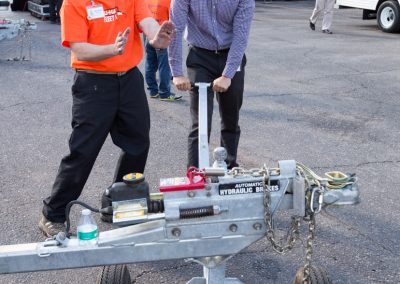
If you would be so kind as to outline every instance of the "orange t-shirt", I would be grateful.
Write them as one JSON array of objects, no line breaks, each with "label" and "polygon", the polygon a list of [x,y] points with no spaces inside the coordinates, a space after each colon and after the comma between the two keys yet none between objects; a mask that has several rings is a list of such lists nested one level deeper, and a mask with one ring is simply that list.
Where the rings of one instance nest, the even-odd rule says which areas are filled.
[{"label": "orange t-shirt", "polygon": [[170,6],[171,0],[146,0],[146,1],[154,19],[155,19],[161,24],[165,21],[169,20],[169,16]]},{"label": "orange t-shirt", "polygon": [[109,72],[121,72],[129,70],[139,64],[143,56],[143,50],[139,30],[138,23],[145,18],[152,16],[146,4],[145,0],[94,0],[94,5],[103,5],[104,17],[89,20],[88,15],[87,8],[93,4],[90,0],[64,0],[61,11],[62,25],[62,45],[66,47],[70,47],[70,42],[84,42],[99,45],[104,45],[113,44],[119,32],[124,32],[127,27],[131,29],[125,49],[124,54],[115,56],[101,61],[79,61],[71,52],[71,66],[76,69],[85,69]]}]

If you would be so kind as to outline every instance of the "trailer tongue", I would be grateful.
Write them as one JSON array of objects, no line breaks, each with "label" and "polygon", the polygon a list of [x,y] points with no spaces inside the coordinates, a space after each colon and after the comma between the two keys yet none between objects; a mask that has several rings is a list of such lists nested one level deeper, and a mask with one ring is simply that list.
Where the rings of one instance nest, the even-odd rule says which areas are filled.
[{"label": "trailer tongue", "polygon": [[[355,176],[338,172],[327,173],[325,177],[320,177],[307,167],[293,160],[279,161],[277,167],[269,168],[264,165],[255,169],[234,168],[227,171],[224,159],[225,153],[223,148],[217,148],[214,152],[215,162],[209,167],[207,139],[200,141],[199,146],[201,165],[200,169],[190,168],[186,177],[162,179],[159,193],[149,193],[145,189],[143,195],[128,196],[125,201],[112,195],[111,208],[103,208],[102,213],[107,211],[112,215],[113,222],[124,227],[99,233],[98,245],[81,247],[76,237],[70,236],[69,231],[59,233],[55,238],[39,243],[0,246],[0,273],[15,273],[97,266],[105,266],[98,283],[117,283],[113,279],[120,279],[118,283],[131,283],[126,267],[119,264],[178,259],[183,259],[202,264],[204,276],[192,278],[188,283],[199,284],[242,283],[239,279],[226,277],[225,268],[227,260],[261,238],[267,237],[276,252],[284,253],[293,248],[299,237],[299,229],[303,220],[308,224],[306,264],[300,270],[297,278],[299,282],[324,284],[330,282],[325,270],[311,265],[312,241],[315,236],[315,217],[323,207],[355,204],[359,203],[359,192]],[[292,213],[286,241],[279,241],[273,225],[273,217],[277,210],[288,210]],[[200,113],[207,113],[206,106],[207,86],[199,84]],[[207,132],[207,128],[200,128],[200,136]],[[205,115],[200,122],[207,124]],[[139,176],[131,175],[128,180]],[[122,184],[116,188],[124,189]]]}]

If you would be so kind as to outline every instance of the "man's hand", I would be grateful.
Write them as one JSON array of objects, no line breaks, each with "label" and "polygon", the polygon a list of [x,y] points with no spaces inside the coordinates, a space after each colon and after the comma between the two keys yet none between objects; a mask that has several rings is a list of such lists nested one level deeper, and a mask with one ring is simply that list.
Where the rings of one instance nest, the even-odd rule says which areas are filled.
[{"label": "man's hand", "polygon": [[168,47],[171,42],[171,41],[175,35],[175,25],[170,21],[165,21],[160,27],[153,39],[149,40],[150,45],[151,45],[155,48],[163,49]]},{"label": "man's hand", "polygon": [[114,45],[114,49],[115,55],[122,55],[124,52],[128,37],[128,36],[130,32],[130,27],[129,27],[122,33],[123,32],[119,32],[116,38]]},{"label": "man's hand", "polygon": [[231,79],[227,77],[223,76],[221,76],[213,81],[213,90],[216,92],[226,92],[229,87],[230,87],[231,83]]},{"label": "man's hand", "polygon": [[129,26],[124,32],[119,32],[116,38],[114,43],[106,44],[108,45],[103,45],[93,44],[85,42],[70,42],[71,50],[78,60],[83,61],[99,61],[107,59],[116,56],[121,55],[124,53],[130,30]]},{"label": "man's hand", "polygon": [[176,87],[178,90],[183,91],[188,91],[192,89],[191,84],[188,78],[187,78],[183,76],[178,76],[180,77],[173,77],[173,83]]}]

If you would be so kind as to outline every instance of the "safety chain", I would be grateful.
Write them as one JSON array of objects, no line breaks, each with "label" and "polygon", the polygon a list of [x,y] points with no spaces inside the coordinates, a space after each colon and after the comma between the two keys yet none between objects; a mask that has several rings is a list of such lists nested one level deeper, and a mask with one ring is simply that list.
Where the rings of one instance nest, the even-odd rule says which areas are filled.
[{"label": "safety chain", "polygon": [[300,216],[292,216],[292,220],[291,225],[288,231],[287,238],[286,237],[287,243],[284,245],[282,245],[277,242],[275,238],[275,232],[273,228],[272,219],[272,215],[270,211],[270,205],[271,199],[269,189],[268,190],[269,173],[268,169],[264,168],[263,175],[264,203],[264,221],[267,226],[267,238],[271,243],[273,249],[278,253],[283,254],[292,249],[294,245],[296,240],[299,236],[300,220]]},{"label": "safety chain", "polygon": [[313,241],[315,237],[315,214],[311,213],[309,222],[308,223],[309,230],[306,242],[306,252],[305,263],[303,267],[303,276],[302,283],[305,284],[310,284],[310,272],[311,262],[313,251]]},{"label": "safety chain", "polygon": [[[296,241],[299,237],[299,231],[301,223],[301,216],[292,216],[291,226],[288,230],[286,240],[286,244],[283,245],[276,240],[274,231],[271,210],[270,212],[271,197],[269,189],[269,181],[270,171],[265,165],[260,169],[255,169],[245,170],[241,168],[233,168],[231,174],[235,176],[242,174],[249,174],[263,176],[263,181],[264,197],[263,201],[264,205],[264,221],[267,227],[267,232],[266,236],[275,251],[281,254],[285,253],[292,249]],[[305,177],[306,186],[309,190],[306,214],[309,216],[308,223],[308,233],[306,241],[306,252],[305,263],[303,269],[303,273],[302,284],[310,284],[310,270],[313,251],[313,241],[315,237],[315,231],[316,227],[315,214],[319,213],[321,210],[323,202],[323,194],[326,189],[325,186],[320,184],[317,179],[315,183],[310,181],[302,171],[298,173],[304,177]],[[314,199],[319,203],[314,205]],[[275,168],[273,171],[278,172]]]},{"label": "safety chain", "polygon": [[252,168],[248,170],[245,169],[241,167],[235,167],[231,169],[228,173],[234,177],[241,175],[245,175],[246,174],[250,175],[254,177],[259,176],[263,176],[266,174],[269,178],[269,172],[273,172],[271,173],[277,175],[279,174],[279,168],[269,168],[269,169],[264,165],[263,167],[259,168]]},{"label": "safety chain", "polygon": [[[321,209],[323,201],[323,193],[326,189],[322,186],[312,188],[309,197],[308,203],[309,209],[308,213],[309,217],[308,224],[308,233],[306,241],[306,252],[305,263],[303,269],[303,275],[302,284],[310,284],[310,272],[311,262],[313,251],[313,241],[315,237],[315,231],[316,227],[315,214],[319,213]],[[314,209],[314,199],[318,200],[317,210]],[[314,197],[315,193],[319,193],[318,198]]]}]

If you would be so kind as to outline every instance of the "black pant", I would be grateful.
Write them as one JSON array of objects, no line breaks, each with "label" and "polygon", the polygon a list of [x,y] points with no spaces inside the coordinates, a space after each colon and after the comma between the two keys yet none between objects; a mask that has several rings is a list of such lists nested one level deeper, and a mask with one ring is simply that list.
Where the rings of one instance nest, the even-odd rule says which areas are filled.
[{"label": "black pant", "polygon": [[72,88],[73,101],[72,112],[72,133],[69,140],[70,153],[62,159],[50,196],[44,200],[43,214],[52,222],[65,222],[65,207],[70,201],[78,199],[85,184],[100,150],[106,138],[110,134],[115,145],[121,148],[121,154],[116,168],[113,182],[120,181],[125,174],[132,172],[144,173],[149,147],[150,118],[148,104],[144,88],[144,82],[143,77],[138,68],[133,68],[123,76],[99,74],[91,74],[78,71],[75,76]]},{"label": "black pant", "polygon": [[[240,136],[239,117],[239,112],[242,105],[243,98],[246,57],[244,56],[242,60],[240,72],[236,72],[235,76],[232,78],[231,85],[226,92],[220,93],[216,93],[216,98],[219,104],[219,112],[221,120],[221,130],[220,145],[226,149],[228,155],[226,161],[229,169],[238,166],[236,161],[237,157],[237,150]],[[226,64],[228,51],[217,54],[213,51],[209,51],[194,47],[190,47],[188,56],[186,61],[188,77],[191,82],[212,82],[221,76]],[[192,124],[188,138],[188,167],[193,166],[198,167],[198,91],[196,87],[190,94],[190,107]],[[214,93],[209,87],[208,94],[208,137],[210,137],[213,108]]]},{"label": "black pant", "polygon": [[63,1],[64,0],[49,0],[49,8],[50,20],[52,21],[56,21],[60,16],[60,11]]}]

